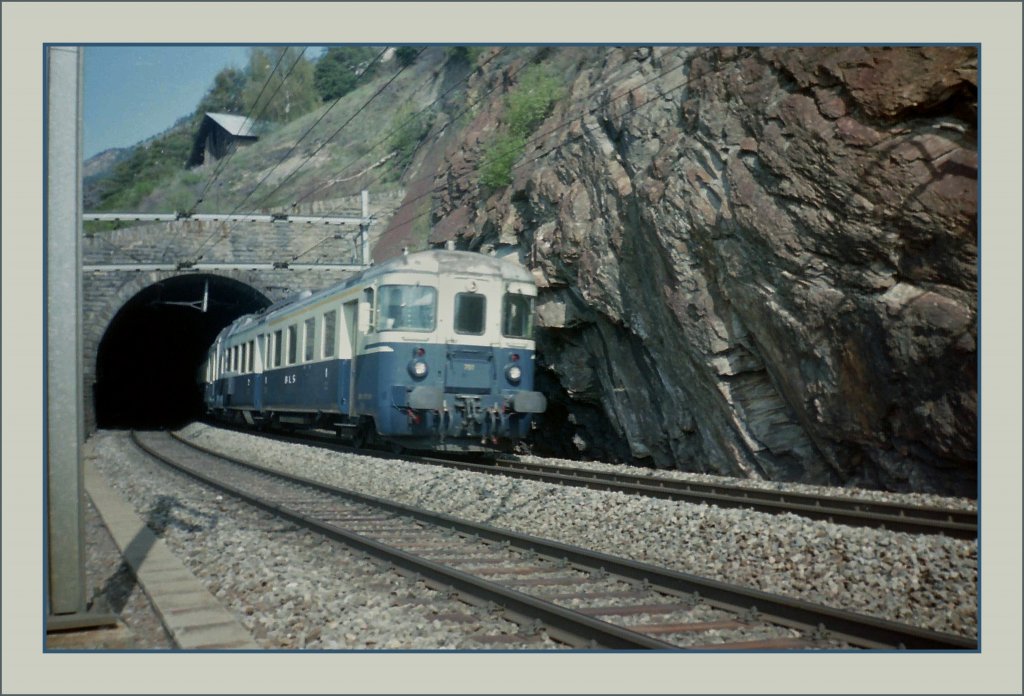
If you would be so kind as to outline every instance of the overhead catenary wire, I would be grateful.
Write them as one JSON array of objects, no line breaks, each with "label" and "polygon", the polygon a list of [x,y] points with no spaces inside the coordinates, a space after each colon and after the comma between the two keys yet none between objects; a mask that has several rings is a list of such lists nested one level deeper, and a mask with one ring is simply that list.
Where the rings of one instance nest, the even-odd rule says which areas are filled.
[{"label": "overhead catenary wire", "polygon": [[[272,195],[282,188],[286,182],[290,179],[317,154],[328,144],[363,111],[389,86],[410,66],[404,65],[365,102],[330,136],[326,139],[293,170],[268,194],[264,198],[261,203],[268,201]],[[417,53],[417,57],[426,49],[424,48]]]},{"label": "overhead catenary wire", "polygon": [[[454,116],[450,120],[450,122],[456,122],[464,115],[474,108],[478,104],[486,99],[501,85],[501,81],[496,81],[487,91],[474,101],[469,102]],[[541,52],[540,48],[534,55],[533,57],[527,59],[520,65],[510,72],[506,79],[512,79],[520,71],[532,63]],[[325,237],[308,249],[297,255],[292,257],[292,261],[297,260],[314,249],[318,248],[328,241],[334,238],[334,235],[325,236]],[[455,87],[468,80],[476,70],[485,65],[498,55],[502,51],[500,51],[476,67],[460,81]],[[339,210],[336,208],[329,213],[321,217],[329,217]],[[370,184],[380,181],[381,177],[379,176]],[[420,181],[430,177],[422,177],[414,181]],[[447,91],[442,97],[445,96],[452,91],[453,88]],[[428,108],[433,105],[433,103],[427,107]],[[342,172],[340,175],[348,172]]]},{"label": "overhead catenary wire", "polygon": [[[408,64],[400,69],[394,76],[363,104],[357,110],[345,123],[320,145],[294,170],[272,190],[266,194],[261,203],[264,203],[290,179],[322,149],[330,142],[360,113],[385,89],[408,67]],[[236,214],[271,173],[283,163],[290,156],[301,141],[322,121],[341,98],[340,96],[328,109],[299,139],[288,151],[284,158],[269,171],[249,192],[244,200],[231,211],[230,215]],[[471,69],[463,79],[432,102],[419,113],[410,119],[406,123],[417,117],[440,99],[449,94],[470,78],[477,71],[504,51],[504,46]],[[204,241],[189,258],[194,264],[203,258],[203,253],[207,251],[208,245],[218,233],[215,229],[208,235]],[[299,259],[313,249],[317,248],[333,238],[335,234],[331,234],[309,249],[294,257],[293,261]],[[394,129],[372,146],[375,147],[381,143],[386,141],[389,136],[405,125],[403,124]],[[238,223],[231,223],[227,229],[220,232],[221,238],[225,238]],[[458,118],[467,113],[472,106],[482,100],[481,98],[467,105]],[[387,46],[370,62],[371,66],[384,55],[387,50]],[[322,218],[331,217],[338,209],[327,215],[317,216]],[[415,56],[419,57],[428,47],[424,47]],[[497,84],[488,91],[484,96],[495,90],[499,85]],[[298,60],[293,65],[293,70]]]},{"label": "overhead catenary wire", "polygon": [[[254,119],[252,116],[270,83],[287,53],[287,46],[281,53],[271,72],[249,110],[243,122],[242,129],[250,122],[255,123],[266,110],[292,73],[304,55],[306,49],[303,50],[292,64],[290,69],[278,84],[277,90],[265,101],[259,115]],[[190,209],[190,213],[195,211],[199,204],[202,203],[207,192],[220,175],[237,151],[236,147],[227,156],[219,161],[210,179],[200,193],[197,200]]]},{"label": "overhead catenary wire", "polygon": [[[597,105],[585,110],[582,114],[577,112],[567,119],[548,129],[534,135],[526,141],[525,145],[537,142],[594,113],[612,103],[628,97],[641,88],[663,78],[670,73],[684,66],[688,62],[684,60],[666,69],[663,69],[643,82],[610,96]],[[557,143],[529,159],[522,160],[512,166],[513,170],[530,164],[569,144],[597,131],[600,127],[593,127],[583,124],[578,134]],[[684,88],[697,77],[687,79],[682,83],[665,90],[661,90],[647,100],[634,104],[621,114],[631,113],[670,93]],[[475,176],[476,172],[467,172],[466,174],[405,201],[403,205],[408,205],[424,198],[444,191],[447,187]],[[606,84],[573,101],[576,104],[581,104],[609,90]],[[309,253],[331,239],[335,235],[330,235],[294,257],[293,261]],[[403,221],[403,224],[410,224],[434,213],[429,210]],[[493,86],[488,94],[468,106],[452,120],[456,120],[493,91]],[[413,181],[421,181],[434,178],[437,173],[431,173]],[[328,217],[336,211],[332,211],[319,217]],[[374,181],[379,181],[382,176],[378,176]]]},{"label": "overhead catenary wire", "polygon": [[[657,75],[621,94],[615,96],[606,101],[614,101],[640,87],[659,79],[670,72],[684,65],[685,60],[667,70],[663,70]],[[501,83],[497,81],[487,92],[474,102],[470,103],[450,121],[455,122],[480,102],[487,98]],[[602,86],[573,101],[571,105],[580,105],[607,90],[607,86]],[[554,129],[533,137],[526,141],[524,145],[534,142],[557,130],[562,126],[573,123],[580,117],[575,115]],[[427,191],[403,202],[403,206],[407,206],[435,193],[443,192],[444,188],[435,188]],[[526,60],[515,70],[505,77],[510,80],[520,71],[534,62],[543,50],[539,48],[532,58]],[[410,224],[432,213],[431,210],[402,221],[402,224]],[[434,178],[436,173],[431,173],[408,182],[411,186],[414,183]],[[468,173],[462,177],[455,178],[456,183],[475,174]],[[362,186],[365,188],[380,180],[382,176],[378,176],[375,180]],[[330,238],[325,238],[309,250],[319,247]],[[336,212],[336,208],[322,217],[328,217]]]},{"label": "overhead catenary wire", "polygon": [[[524,145],[537,142],[595,112],[611,103],[630,96],[638,89],[654,82],[685,65],[687,61],[683,61],[628,89],[612,96],[581,114],[577,113],[553,127],[529,138]],[[521,161],[510,168],[514,170],[538,160],[556,150],[597,130],[583,125],[581,133],[555,145],[531,159]],[[687,78],[683,83],[660,93],[643,102],[639,102],[622,113],[631,113],[671,92],[684,88],[696,78]],[[403,202],[406,206],[445,190],[443,186],[430,189],[421,194]],[[576,104],[581,104],[607,90],[605,85],[572,102]],[[424,217],[431,215],[433,211],[429,210],[403,221],[403,224],[410,224]],[[467,180],[471,177],[476,176],[476,172],[469,172],[447,183],[447,185]],[[434,178],[436,174],[430,173],[413,181],[421,181]],[[478,166],[482,166],[487,161],[485,157]],[[333,212],[325,215],[330,216]]]},{"label": "overhead catenary wire", "polygon": [[[533,143],[566,125],[573,123],[579,118],[576,114],[549,131],[535,135],[525,141],[524,146]],[[602,86],[573,101],[569,106],[584,104],[589,100],[607,90],[606,86]],[[669,72],[685,65],[685,60],[677,65],[656,75],[645,82],[632,88],[631,91],[650,83],[662,77]],[[482,98],[469,105],[461,112],[451,119],[453,122],[458,120],[471,108],[488,96],[499,84],[495,84]],[[418,182],[433,178],[436,174],[432,173],[407,182],[410,186]],[[413,202],[433,193],[440,192],[440,190],[426,192],[421,195],[405,201],[406,204]],[[322,217],[328,217],[336,213],[336,209],[327,213]],[[607,101],[616,101],[621,95],[616,95]],[[485,165],[488,161],[485,157],[480,164]],[[378,182],[381,177],[379,177],[368,185]],[[521,71],[530,61],[519,67]],[[508,75],[508,79],[514,78],[514,73]],[[455,180],[459,181],[465,177],[460,177]],[[363,188],[368,187],[364,183]]]},{"label": "overhead catenary wire", "polygon": [[[260,111],[255,120],[259,119],[267,109],[293,72],[303,58],[308,47],[302,50],[280,82],[272,95],[264,102],[263,107]],[[215,173],[214,179],[209,182],[201,195],[200,200],[192,207],[194,208],[198,206],[206,192],[220,173],[224,171],[227,163],[237,151],[237,149],[229,153],[228,157],[223,160]],[[217,232],[213,230],[192,255],[192,257],[197,256],[200,250],[205,247]],[[256,100],[254,103],[253,108],[259,103],[259,100],[273,76],[272,72]],[[275,67],[275,71],[287,52],[287,47],[282,52],[277,64]],[[234,208],[230,214],[235,214],[241,206],[239,205]]]},{"label": "overhead catenary wire", "polygon": [[346,169],[338,173],[336,177],[330,179],[308,191],[292,203],[292,207],[295,207],[315,193],[351,175],[354,168],[381,144],[388,142],[390,138],[432,108],[438,103],[464,84],[475,73],[497,58],[504,50],[503,46],[485,60],[479,64],[470,66],[469,72],[426,106],[410,116],[401,123],[393,128],[369,147],[366,153],[348,165]]},{"label": "overhead catenary wire", "polygon": [[[640,84],[635,86],[604,101],[599,105],[592,108],[583,113],[583,117],[592,113],[605,106],[609,103],[628,96],[636,91],[635,90],[656,80],[659,79],[669,72],[676,69],[685,63],[685,61],[679,65],[674,66],[668,70],[662,71],[657,75]],[[521,161],[513,166],[512,169],[518,169],[546,156],[558,149],[578,140],[582,137],[596,130],[595,128],[584,126],[581,133],[560,143],[529,159]],[[556,126],[530,138],[527,142],[527,144],[534,142],[546,137],[559,130],[566,124],[576,122],[581,116],[575,113],[569,121],[564,121]],[[630,113],[635,111],[641,107],[647,105],[654,99],[662,97],[669,92],[684,88],[688,84],[693,80],[687,80],[682,84],[678,85],[667,91],[663,91],[654,97],[643,102],[634,105],[624,113]],[[424,193],[406,202],[407,204],[421,199],[427,196],[445,191],[445,186],[440,186]],[[422,214],[417,215],[403,222],[409,224],[432,213],[432,211],[428,211]],[[461,177],[448,181],[446,185],[449,186],[454,182],[464,181],[469,177],[473,176],[475,173],[468,173]],[[307,254],[312,250],[320,246],[326,239],[310,248],[293,258],[296,259]],[[583,98],[590,98],[594,95],[606,90],[608,87],[602,87]],[[437,175],[433,173],[428,176],[421,177],[415,181],[420,181],[432,178]],[[459,115],[460,118],[469,108],[463,110]],[[333,213],[329,213],[320,217],[328,217]],[[310,131],[307,131],[303,137],[307,137]],[[301,59],[301,55],[294,65]],[[316,122],[319,123],[323,116]],[[380,175],[376,180],[380,180]],[[474,105],[480,101],[479,99]],[[336,130],[335,136],[338,134]],[[467,77],[471,76],[472,72]],[[365,108],[366,104],[362,106]],[[299,139],[301,143],[302,138]],[[321,148],[326,144],[324,143]]]},{"label": "overhead catenary wire", "polygon": [[[469,102],[457,113],[449,119],[449,123],[455,123],[479,104],[491,96],[492,93],[502,85],[502,81],[496,80],[490,88],[474,101]],[[524,60],[519,66],[512,70],[505,76],[505,80],[512,80],[520,72],[528,66],[534,63],[545,49],[543,47],[536,50],[534,55]],[[413,184],[434,177],[433,173],[411,180],[408,184]],[[364,184],[360,187],[364,189],[380,181],[383,175],[382,174],[368,184]],[[336,213],[338,209],[334,209],[330,212],[326,213],[324,217],[328,217]]]},{"label": "overhead catenary wire", "polygon": [[[245,204],[259,188],[270,176],[279,167],[286,162],[295,150],[317,126],[323,122],[342,98],[341,95],[333,101],[312,125],[303,132],[291,147],[289,147],[285,154],[250,190],[239,204],[231,210],[230,214],[233,215],[239,212]],[[387,47],[374,58],[372,63],[378,61],[387,49]],[[256,211],[260,207],[256,205]],[[304,53],[306,49],[302,49]]]},{"label": "overhead catenary wire", "polygon": [[[258,105],[287,53],[288,49],[286,46],[281,52],[278,59],[245,117],[242,128],[248,123],[256,123],[268,108],[303,58],[306,48],[301,51],[287,72],[282,78],[275,90],[265,102],[257,115],[253,119],[253,113]],[[227,165],[238,151],[237,147],[229,152],[227,156],[219,161],[214,171],[195,202],[185,214],[190,217],[205,199],[207,192],[226,169]],[[165,261],[174,245],[168,245],[162,257]],[[179,229],[178,236],[182,233]]]},{"label": "overhead catenary wire", "polygon": [[[308,162],[329,142],[340,133],[342,129],[350,123],[354,117],[360,113],[389,85],[404,71],[407,66],[403,66],[381,89],[376,92],[340,127],[283,180],[261,202],[266,202],[273,193],[280,189],[283,184]],[[340,102],[344,95],[340,95],[303,134],[296,142],[246,196],[240,204],[233,210],[232,214],[238,211],[251,196],[292,153],[298,146],[323,120],[332,109]],[[191,255],[195,262],[201,259],[206,245],[213,236],[212,235]],[[367,68],[368,70],[383,57],[389,47],[385,47],[371,62]],[[226,237],[236,227],[232,224],[224,233]]]},{"label": "overhead catenary wire", "polygon": [[[546,150],[529,159],[523,160],[513,165],[510,169],[515,170],[533,163],[570,144],[600,130],[600,125],[591,127],[581,123],[580,133],[552,146]],[[694,80],[688,78],[684,83],[642,102],[638,103],[623,111],[622,115],[632,113],[670,92],[685,88]],[[408,202],[414,202],[429,195],[445,191],[443,187],[430,190]],[[434,212],[429,210],[404,221],[409,224]],[[573,123],[580,118],[584,118],[606,104],[602,104],[592,109],[587,113],[581,116],[577,116],[572,119]],[[637,88],[633,88],[617,98],[628,96]],[[542,137],[552,134],[556,129],[545,132]],[[536,142],[535,138],[529,142]],[[466,174],[461,179],[470,175]]]},{"label": "overhead catenary wire", "polygon": [[[415,115],[411,116],[409,120],[411,120],[428,109],[432,107],[435,103],[449,94],[463,83],[467,81],[472,74],[498,56],[505,49],[501,49],[479,65],[473,66],[473,69],[455,85]],[[471,110],[478,104],[490,96],[492,92],[500,86],[500,81],[496,81],[487,91],[475,100],[469,102],[454,116],[450,120],[450,122],[455,122],[460,118]],[[314,249],[318,248],[336,236],[332,234],[325,237],[311,247],[307,249],[299,254],[292,257],[293,262],[304,256]],[[537,54],[535,54],[533,58],[525,60],[522,64],[510,72],[507,77],[510,79],[515,76],[518,72],[535,59]],[[339,173],[339,175],[330,181],[337,182],[348,170]],[[375,147],[392,135],[389,133],[376,144],[372,147]],[[339,210],[336,208],[329,213],[321,217],[329,217]],[[362,159],[362,157],[354,161],[353,165],[357,163]],[[380,176],[370,184],[380,181]],[[393,133],[403,126],[401,125],[392,131]],[[317,188],[323,188],[323,184],[321,186]]]}]

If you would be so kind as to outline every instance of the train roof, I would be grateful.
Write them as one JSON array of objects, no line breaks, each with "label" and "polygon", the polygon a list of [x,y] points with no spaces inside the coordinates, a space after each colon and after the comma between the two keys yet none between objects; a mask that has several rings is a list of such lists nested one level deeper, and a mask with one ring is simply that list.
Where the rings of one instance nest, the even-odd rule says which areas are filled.
[{"label": "train roof", "polygon": [[507,280],[532,283],[533,275],[520,264],[497,257],[473,252],[445,250],[427,250],[400,256],[373,267],[347,280],[343,284],[349,284],[360,279],[367,279],[390,272],[405,271],[432,273],[450,272],[485,275],[498,275]]}]

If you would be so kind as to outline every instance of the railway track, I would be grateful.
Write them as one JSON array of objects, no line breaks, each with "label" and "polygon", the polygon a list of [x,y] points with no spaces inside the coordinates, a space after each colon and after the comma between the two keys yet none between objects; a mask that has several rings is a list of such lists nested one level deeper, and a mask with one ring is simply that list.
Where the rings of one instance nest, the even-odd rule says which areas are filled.
[{"label": "railway track", "polygon": [[327,536],[387,560],[438,585],[446,586],[471,603],[490,602],[528,632],[543,624],[550,637],[575,647],[672,650],[677,649],[731,650],[836,649],[863,648],[941,650],[976,649],[975,641],[730,585],[550,541],[397,504],[277,472],[217,454],[163,433],[133,434],[133,440],[149,454],[217,488]]},{"label": "railway track", "polygon": [[916,534],[938,534],[958,538],[977,539],[977,512],[932,507],[903,505],[851,497],[814,495],[805,493],[776,491],[723,484],[713,484],[678,480],[654,476],[637,476],[499,459],[493,468],[495,472],[522,478],[602,490],[610,490],[690,502],[711,504],[722,507],[738,507],[776,514],[788,513],[845,525],[871,527]]},{"label": "railway track", "polygon": [[[545,464],[528,463],[508,458],[498,458],[491,464],[374,451],[373,455],[423,463],[491,475],[501,475],[555,484],[626,493],[700,504],[749,509],[772,514],[790,514],[851,526],[867,527],[914,534],[932,534],[964,539],[978,539],[977,512],[937,507],[919,506],[869,500],[850,496],[834,496],[753,488],[737,485],[686,481],[653,475],[631,475]],[[340,444],[333,436],[304,435],[270,435],[283,441],[321,444],[343,451],[360,451]]]}]

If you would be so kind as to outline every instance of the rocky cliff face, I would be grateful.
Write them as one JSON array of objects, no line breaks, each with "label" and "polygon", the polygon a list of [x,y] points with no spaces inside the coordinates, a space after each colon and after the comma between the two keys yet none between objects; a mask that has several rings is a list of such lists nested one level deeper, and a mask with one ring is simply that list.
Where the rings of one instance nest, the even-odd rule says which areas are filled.
[{"label": "rocky cliff face", "polygon": [[[544,442],[586,455],[619,457],[657,466],[744,476],[973,495],[977,465],[977,56],[975,48],[674,48],[563,49],[569,91],[529,142],[510,186],[483,197],[470,176],[487,135],[502,121],[502,103],[497,97],[451,140],[436,183],[444,192],[435,208],[435,243],[451,237],[470,249],[492,244],[517,249],[541,285],[539,340],[544,381],[552,403]],[[477,76],[477,89],[513,81],[508,67]]]}]

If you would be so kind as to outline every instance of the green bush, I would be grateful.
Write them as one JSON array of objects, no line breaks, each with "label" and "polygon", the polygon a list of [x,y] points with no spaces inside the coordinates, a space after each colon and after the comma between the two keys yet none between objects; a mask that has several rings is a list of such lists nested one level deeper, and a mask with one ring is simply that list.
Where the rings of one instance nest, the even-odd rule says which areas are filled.
[{"label": "green bush", "polygon": [[488,48],[484,46],[451,46],[444,49],[446,54],[452,61],[464,61],[472,66],[476,64],[480,55]]},{"label": "green bush", "polygon": [[525,137],[509,133],[504,133],[497,136],[484,150],[482,163],[480,169],[480,182],[486,187],[494,189],[506,186],[511,182],[511,170],[516,160],[521,156],[525,146]]},{"label": "green bush", "polygon": [[316,64],[314,72],[314,84],[322,101],[333,101],[352,91],[372,78],[378,66],[374,61],[381,49],[368,46],[341,46],[329,48]]},{"label": "green bush", "polygon": [[544,65],[535,65],[524,70],[523,75],[515,89],[506,98],[506,118],[509,132],[525,136],[532,132],[549,114],[554,103],[563,96],[564,90],[562,85]]},{"label": "green bush", "polygon": [[524,70],[520,82],[505,98],[505,127],[484,150],[480,170],[480,183],[489,188],[499,188],[511,184],[511,169],[522,154],[529,136],[550,113],[554,104],[564,96],[565,88],[546,65],[534,65]]},{"label": "green bush", "polygon": [[396,49],[395,56],[400,66],[407,67],[413,64],[421,50],[413,46],[401,46]]},{"label": "green bush", "polygon": [[390,129],[395,131],[389,139],[388,144],[390,150],[397,152],[396,161],[397,168],[404,169],[411,161],[417,147],[429,131],[433,123],[435,115],[433,112],[417,113],[413,105],[407,104],[399,109],[391,121]]}]

